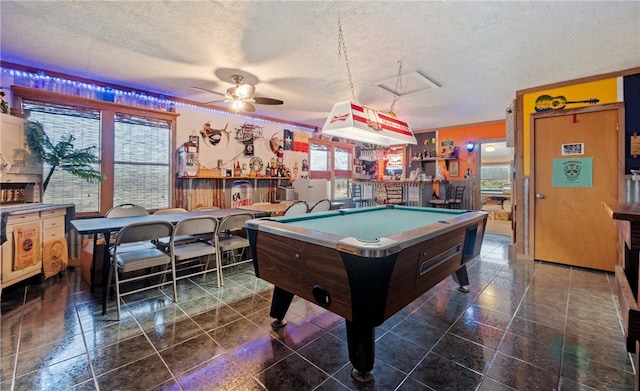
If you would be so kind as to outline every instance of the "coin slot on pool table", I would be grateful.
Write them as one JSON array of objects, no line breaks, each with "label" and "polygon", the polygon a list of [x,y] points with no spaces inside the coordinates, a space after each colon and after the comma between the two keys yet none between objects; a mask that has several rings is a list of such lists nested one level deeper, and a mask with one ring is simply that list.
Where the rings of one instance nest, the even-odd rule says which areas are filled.
[{"label": "coin slot on pool table", "polygon": [[325,308],[330,306],[331,302],[331,300],[329,292],[324,288],[318,285],[315,285],[312,290],[312,292],[314,299],[320,306],[325,307]]}]

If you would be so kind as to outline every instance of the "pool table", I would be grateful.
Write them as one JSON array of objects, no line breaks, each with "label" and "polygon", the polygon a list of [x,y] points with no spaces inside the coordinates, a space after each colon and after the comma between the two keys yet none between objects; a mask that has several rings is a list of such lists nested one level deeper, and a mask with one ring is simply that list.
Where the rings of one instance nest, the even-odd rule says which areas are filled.
[{"label": "pool table", "polygon": [[256,276],[275,285],[270,312],[274,328],[285,326],[284,317],[295,294],[346,319],[349,358],[353,366],[352,376],[359,381],[371,381],[375,355],[374,328],[451,274],[464,292],[468,280],[465,264],[479,254],[487,219],[487,212],[388,205],[330,211],[291,217],[276,217],[250,220],[246,224]]}]

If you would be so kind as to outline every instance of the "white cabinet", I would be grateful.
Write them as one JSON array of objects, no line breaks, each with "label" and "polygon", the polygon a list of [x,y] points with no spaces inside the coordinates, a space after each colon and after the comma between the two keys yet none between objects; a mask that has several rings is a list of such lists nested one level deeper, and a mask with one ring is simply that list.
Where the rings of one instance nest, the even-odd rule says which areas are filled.
[{"label": "white cabinet", "polygon": [[[41,273],[43,265],[43,246],[49,241],[65,238],[65,217],[66,207],[54,208],[49,207],[41,210],[36,210],[22,213],[10,213],[7,217],[6,231],[7,241],[1,245],[0,250],[1,273],[0,278],[0,290],[8,286]],[[16,246],[27,246],[30,245],[36,246],[35,257],[35,263],[22,268],[15,258],[22,250]],[[20,229],[37,230],[37,237],[30,240],[24,240],[17,244],[15,239],[20,234]]]},{"label": "white cabinet", "polygon": [[[3,288],[40,273],[42,269],[42,261],[40,248],[41,246],[41,221],[39,212],[30,212],[21,214],[11,215],[7,216],[6,235],[8,240],[1,245],[1,257],[2,267],[1,284]],[[38,237],[33,245],[37,246],[35,253],[36,260],[33,265],[22,268],[15,263],[15,257],[20,251],[15,242],[15,238],[20,232],[17,230],[24,227],[35,227],[38,231]],[[27,246],[26,241],[21,246]]]},{"label": "white cabinet", "polygon": [[[6,160],[11,164],[11,168],[7,174],[24,175],[35,175],[39,177],[42,175],[42,163],[35,158],[30,151],[27,144],[24,126],[25,120],[19,117],[3,114],[0,117],[1,121],[0,130],[0,138],[1,152]],[[2,180],[5,181],[8,179],[3,177]]]}]

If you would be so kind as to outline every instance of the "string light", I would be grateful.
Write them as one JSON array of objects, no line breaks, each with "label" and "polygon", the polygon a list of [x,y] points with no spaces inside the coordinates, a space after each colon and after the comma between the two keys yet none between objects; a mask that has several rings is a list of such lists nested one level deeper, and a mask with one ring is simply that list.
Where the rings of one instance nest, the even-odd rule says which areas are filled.
[{"label": "string light", "polygon": [[18,70],[10,68],[0,67],[1,73],[13,78],[13,84],[20,86],[34,88],[62,94],[81,97],[158,110],[173,112],[179,107],[210,112],[220,116],[232,116],[242,120],[267,124],[284,125],[289,129],[302,130],[308,132],[314,129],[313,127],[298,126],[246,115],[239,113],[234,113],[214,108],[170,100],[161,95],[158,97],[134,90],[126,91],[111,88],[47,75],[42,71],[35,73]]}]

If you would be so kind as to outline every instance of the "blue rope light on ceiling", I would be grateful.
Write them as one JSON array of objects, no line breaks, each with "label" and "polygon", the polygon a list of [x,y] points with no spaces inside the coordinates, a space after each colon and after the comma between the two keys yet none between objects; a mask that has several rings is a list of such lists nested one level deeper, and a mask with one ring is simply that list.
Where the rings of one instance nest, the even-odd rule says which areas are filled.
[{"label": "blue rope light on ceiling", "polygon": [[305,127],[287,124],[237,113],[233,113],[213,108],[166,99],[162,95],[158,97],[135,91],[125,91],[57,77],[48,76],[43,72],[33,73],[4,67],[0,67],[2,73],[13,77],[14,83],[16,85],[44,90],[52,92],[92,99],[100,100],[157,110],[172,112],[178,107],[182,107],[210,112],[222,116],[232,116],[248,121],[267,123],[286,126],[288,128],[295,128],[310,132],[315,130],[311,127]]}]

